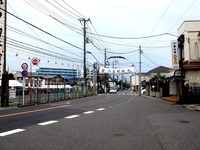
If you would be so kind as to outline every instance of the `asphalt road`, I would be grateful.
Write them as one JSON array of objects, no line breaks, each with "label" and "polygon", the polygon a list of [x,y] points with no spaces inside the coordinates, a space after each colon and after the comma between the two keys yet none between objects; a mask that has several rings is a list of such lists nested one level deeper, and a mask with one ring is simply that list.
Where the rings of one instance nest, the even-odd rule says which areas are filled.
[{"label": "asphalt road", "polygon": [[163,100],[134,95],[131,91],[124,91],[117,94],[108,95],[104,94],[97,96],[78,99],[70,101],[65,101],[29,107],[0,110],[0,150],[56,150],[119,150],[152,150],[180,150],[200,150],[200,112],[186,109]]}]

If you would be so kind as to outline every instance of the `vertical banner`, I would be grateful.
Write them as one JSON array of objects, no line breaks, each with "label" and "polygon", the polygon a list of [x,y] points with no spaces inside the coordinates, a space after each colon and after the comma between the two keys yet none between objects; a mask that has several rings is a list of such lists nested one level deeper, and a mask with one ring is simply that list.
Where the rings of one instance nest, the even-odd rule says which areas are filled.
[{"label": "vertical banner", "polygon": [[4,30],[5,22],[4,24],[5,20],[5,10],[4,12],[5,8],[5,0],[0,0],[0,9],[1,7],[0,12],[0,79],[2,79],[3,68],[4,60],[4,54],[3,56],[4,48]]},{"label": "vertical banner", "polygon": [[178,44],[177,40],[173,40],[172,42],[171,40],[171,44],[172,56],[172,69],[179,69],[179,65],[178,50]]}]

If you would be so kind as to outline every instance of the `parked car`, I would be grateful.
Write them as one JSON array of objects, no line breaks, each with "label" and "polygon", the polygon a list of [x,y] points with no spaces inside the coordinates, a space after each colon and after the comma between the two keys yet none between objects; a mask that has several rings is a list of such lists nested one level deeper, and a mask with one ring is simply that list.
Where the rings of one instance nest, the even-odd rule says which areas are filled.
[{"label": "parked car", "polygon": [[110,94],[113,93],[117,93],[117,89],[115,87],[111,87],[109,92]]}]

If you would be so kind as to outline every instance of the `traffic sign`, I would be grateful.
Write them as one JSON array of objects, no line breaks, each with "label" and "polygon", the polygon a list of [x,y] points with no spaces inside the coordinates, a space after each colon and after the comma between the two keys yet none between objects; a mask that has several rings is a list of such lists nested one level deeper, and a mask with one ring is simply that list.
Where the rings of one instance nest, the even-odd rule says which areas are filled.
[{"label": "traffic sign", "polygon": [[37,66],[38,64],[39,66],[39,62],[40,62],[38,58],[34,57],[36,58],[32,58],[32,64]]},{"label": "traffic sign", "polygon": [[28,68],[28,64],[27,63],[23,63],[21,66],[21,67],[23,70],[27,70]]},{"label": "traffic sign", "polygon": [[28,72],[24,70],[23,72],[22,70],[22,75],[23,77],[27,77],[28,76]]}]

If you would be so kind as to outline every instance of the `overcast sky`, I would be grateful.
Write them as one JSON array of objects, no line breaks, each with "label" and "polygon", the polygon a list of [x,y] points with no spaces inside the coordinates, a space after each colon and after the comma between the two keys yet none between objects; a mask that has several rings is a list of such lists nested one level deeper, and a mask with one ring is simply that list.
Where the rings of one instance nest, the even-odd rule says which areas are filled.
[{"label": "overcast sky", "polygon": [[[185,20],[199,20],[200,0],[112,0],[8,0],[8,11],[19,18],[14,17],[8,14],[8,25],[7,64],[7,68],[9,67],[10,71],[21,71],[21,64],[25,62],[30,64],[30,59],[37,56],[41,61],[39,67],[47,67],[70,68],[74,65],[78,65],[82,69],[83,61],[83,23],[77,19],[91,19],[87,23],[87,36],[90,42],[86,46],[87,51],[91,51],[93,55],[87,53],[87,64],[90,65],[96,62],[94,55],[102,65],[104,62],[104,49],[107,49],[107,57],[116,56],[123,56],[127,60],[119,59],[109,59],[110,65],[115,61],[118,68],[128,67],[134,64],[137,72],[139,68],[139,45],[141,45],[142,51],[142,72],[145,72],[161,65],[167,67],[171,67],[171,53],[170,42],[177,39],[177,30]],[[20,18],[35,26],[31,26],[19,19]]]}]

